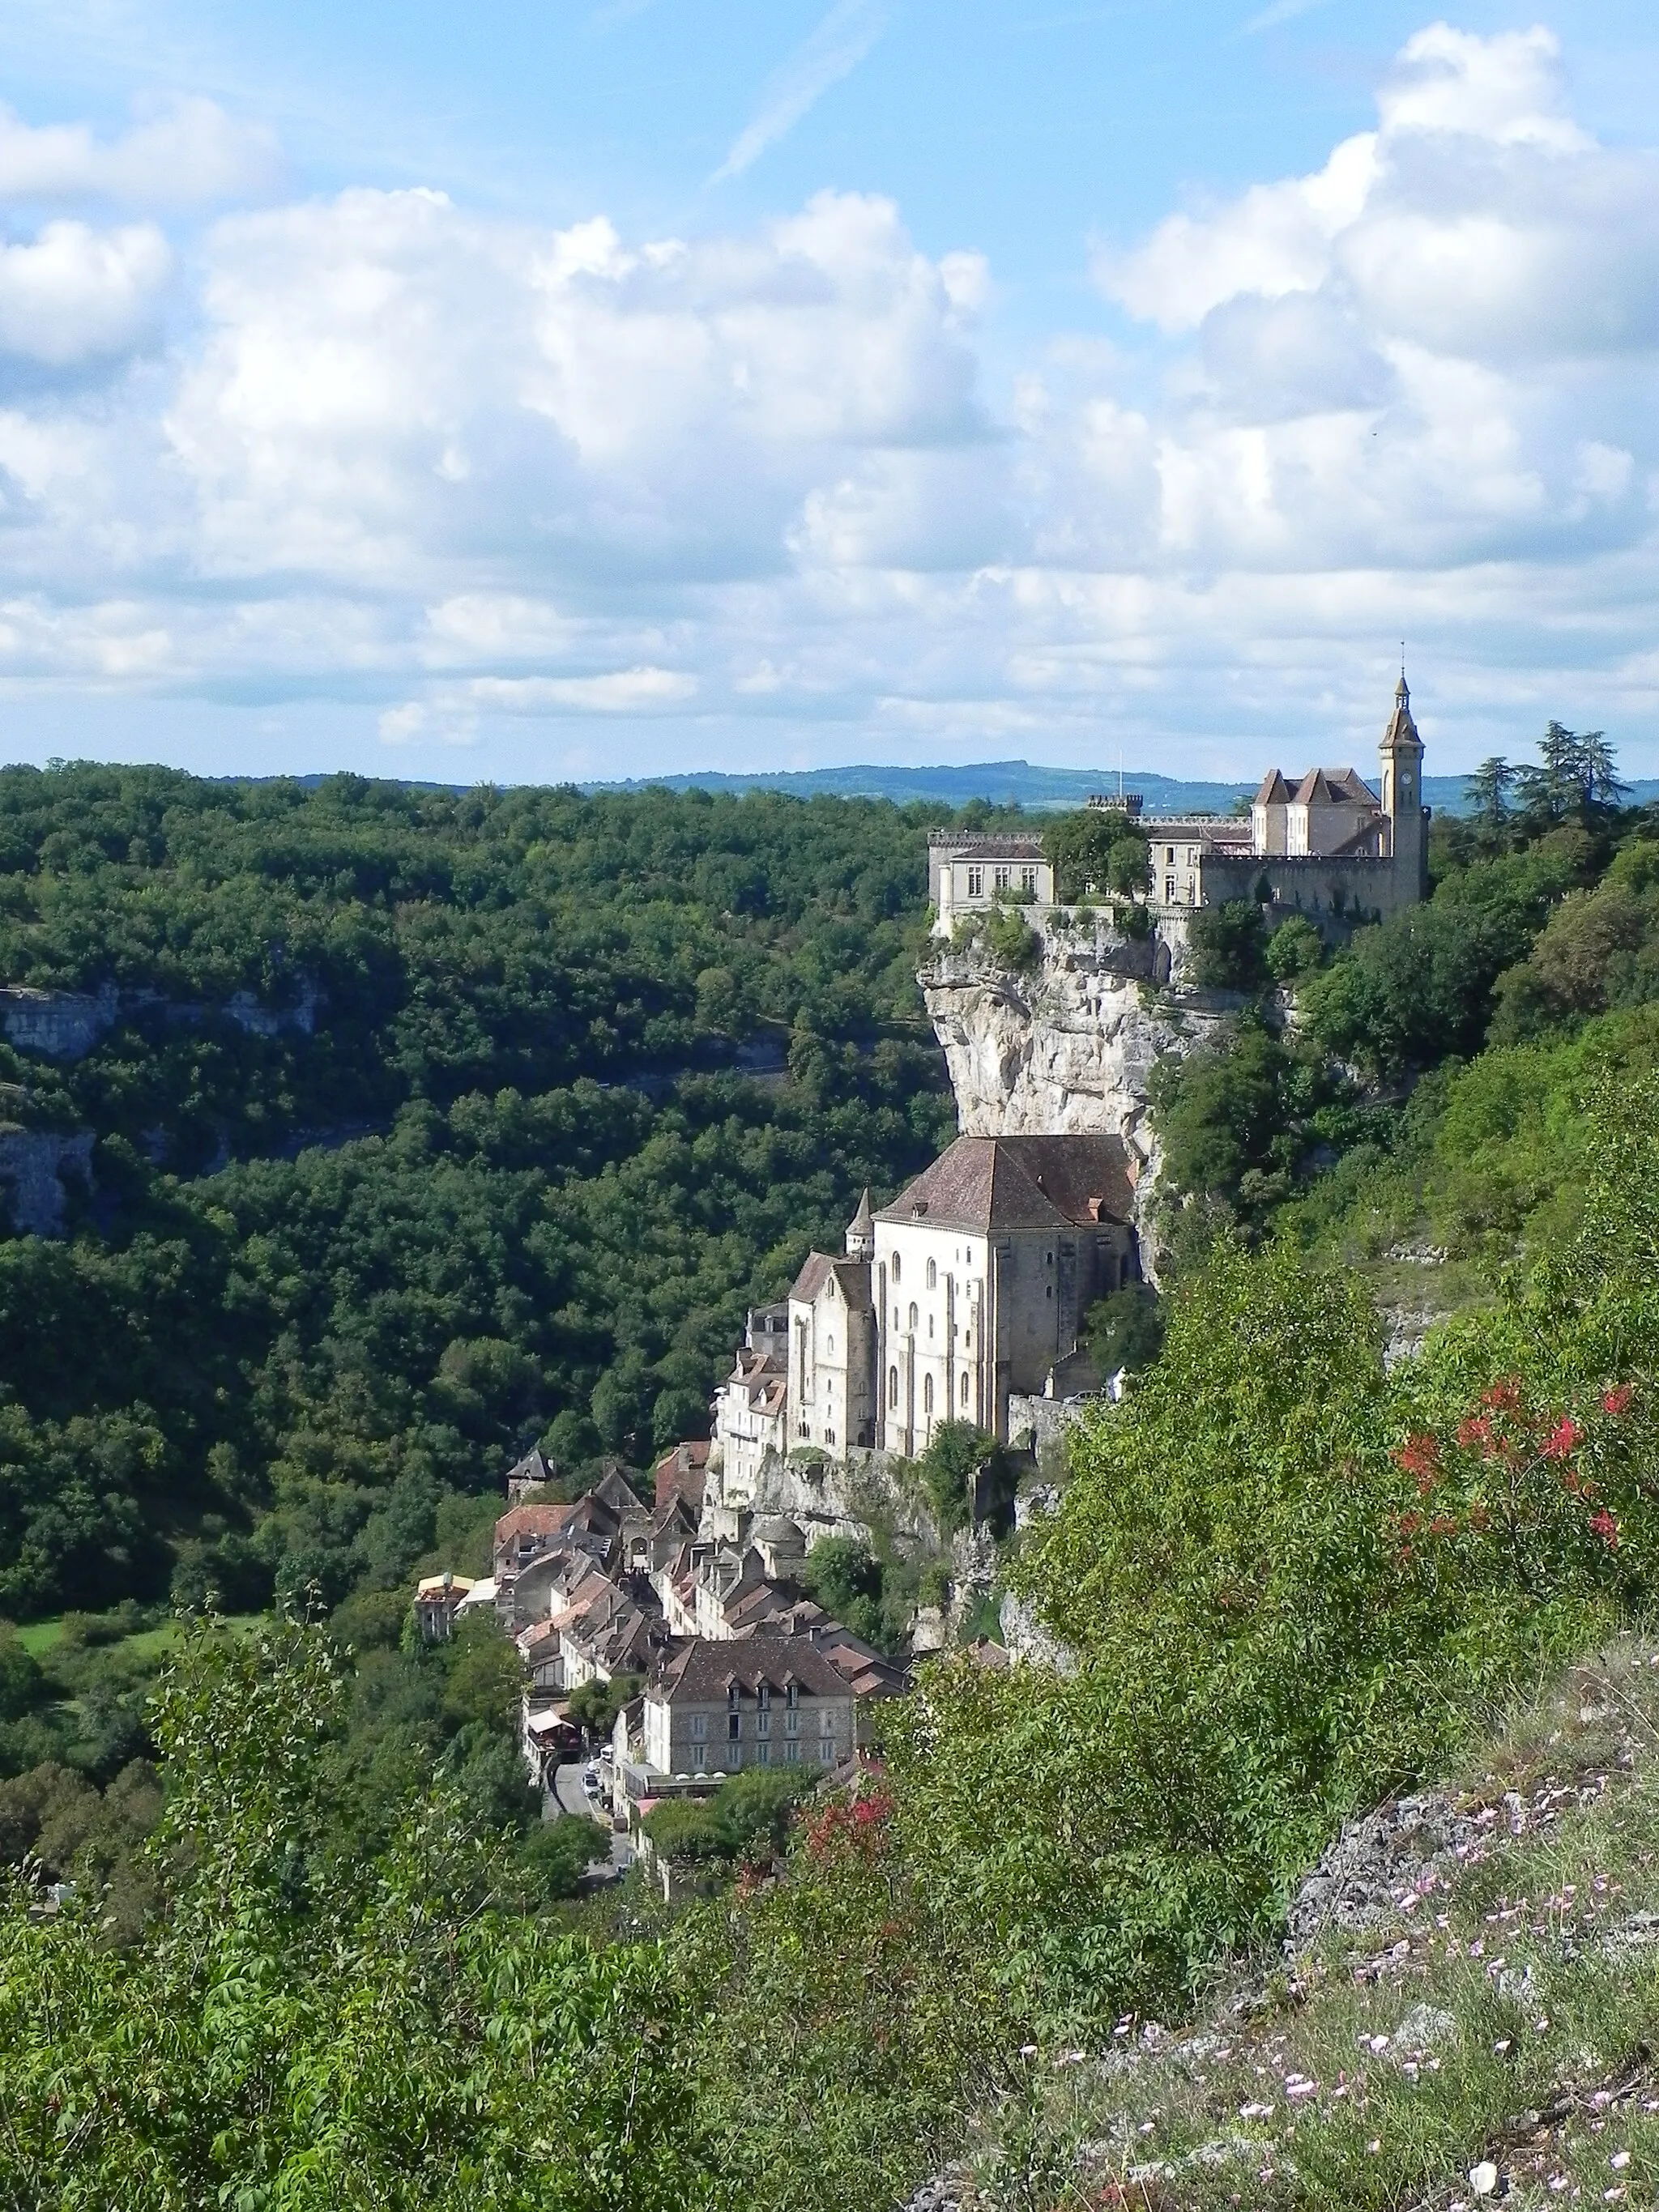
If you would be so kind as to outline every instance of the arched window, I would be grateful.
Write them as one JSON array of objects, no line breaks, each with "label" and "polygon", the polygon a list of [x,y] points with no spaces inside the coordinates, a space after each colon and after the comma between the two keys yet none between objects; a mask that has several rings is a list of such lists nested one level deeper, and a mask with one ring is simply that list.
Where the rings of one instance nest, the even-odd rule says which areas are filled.
[{"label": "arched window", "polygon": [[900,1282],[902,1274],[901,1255],[896,1251],[892,1256],[891,1267],[891,1276],[895,1285]]},{"label": "arched window", "polygon": [[933,1376],[929,1375],[924,1377],[923,1392],[923,1410],[925,1415],[931,1416],[933,1410],[934,1390]]},{"label": "arched window", "polygon": [[899,1376],[897,1369],[896,1365],[890,1368],[888,1395],[888,1403],[890,1409],[896,1409],[898,1403]]},{"label": "arched window", "polygon": [[964,1371],[961,1377],[960,1389],[961,1403],[964,1409],[968,1407],[969,1396],[969,1378],[968,1373]]},{"label": "arched window", "polygon": [[934,1334],[935,1316],[930,1312],[927,1317],[927,1332],[929,1339],[932,1340]]},{"label": "arched window", "polygon": [[918,1307],[913,1301],[908,1309],[908,1328],[913,1333],[917,1328],[919,1317]]},{"label": "arched window", "polygon": [[927,1286],[930,1289],[937,1288],[937,1264],[931,1257],[927,1261],[926,1273]]},{"label": "arched window", "polygon": [[826,1351],[827,1356],[833,1358],[835,1352],[835,1340],[832,1335],[826,1338]]}]

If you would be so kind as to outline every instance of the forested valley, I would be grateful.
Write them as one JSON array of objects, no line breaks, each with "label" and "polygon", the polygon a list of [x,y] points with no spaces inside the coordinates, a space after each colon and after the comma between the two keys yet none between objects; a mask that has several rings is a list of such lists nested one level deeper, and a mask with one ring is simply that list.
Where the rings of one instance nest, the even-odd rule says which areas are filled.
[{"label": "forested valley", "polygon": [[[1623,806],[1607,749],[1553,725],[1529,777],[1489,763],[1470,815],[1435,824],[1431,899],[1330,949],[1306,926],[1224,908],[1197,928],[1201,981],[1229,1011],[1212,1042],[1158,1071],[1160,1295],[1109,1301],[1096,1333],[1137,1372],[1073,1430],[1062,1495],[1004,1547],[1001,1576],[1072,1656],[1063,1673],[945,1652],[886,1713],[880,1774],[763,1835],[713,1893],[668,1908],[644,1891],[574,1904],[571,1868],[533,1863],[501,1753],[509,1683],[479,1644],[424,1656],[400,1648],[409,1573],[483,1529],[508,1455],[537,1436],[574,1473],[605,1450],[636,1466],[686,1428],[752,1298],[776,1293],[810,1242],[836,1238],[861,1182],[890,1191],[949,1135],[952,1114],[913,981],[925,926],[925,817],[849,802],[411,792],[335,778],[312,792],[87,768],[0,778],[6,980],[84,991],[109,981],[183,1005],[318,1003],[311,1036],[136,1006],[79,1062],[8,1061],[15,1122],[97,1131],[93,1179],[64,1238],[0,1244],[7,1355],[0,1523],[0,1745],[5,1855],[88,1870],[61,1911],[42,1916],[26,1871],[0,1918],[0,2100],[13,2130],[0,2203],[170,2204],[899,2207],[945,2159],[975,2160],[980,2205],[1045,2212],[1136,2199],[1077,2194],[1056,2086],[1146,2018],[1181,2019],[1225,1960],[1276,1943],[1292,1888],[1346,1815],[1441,1772],[1486,1717],[1619,1630],[1652,1623],[1659,1542],[1659,817]],[[1438,2106],[1436,2135],[1340,2201],[1266,2167],[1249,2203],[1406,2203],[1472,2158]],[[186,1627],[158,1694],[144,1654],[112,1672],[98,1640],[212,1592],[225,1612],[298,1607],[288,1626]],[[1224,2206],[1241,2177],[1219,2167],[1147,2203]],[[779,1040],[783,1081],[733,1065],[756,1036]],[[70,1609],[74,1632],[39,1657],[29,1622]]]}]

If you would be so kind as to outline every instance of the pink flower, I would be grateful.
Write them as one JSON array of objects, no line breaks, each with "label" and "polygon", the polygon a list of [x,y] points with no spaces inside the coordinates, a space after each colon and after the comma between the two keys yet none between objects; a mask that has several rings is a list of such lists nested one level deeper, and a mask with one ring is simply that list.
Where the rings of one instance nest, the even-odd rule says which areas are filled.
[{"label": "pink flower", "polygon": [[1565,1416],[1542,1446],[1544,1456],[1556,1460],[1564,1460],[1570,1456],[1580,1440],[1583,1432],[1571,1416]]},{"label": "pink flower", "polygon": [[1431,1434],[1420,1432],[1411,1437],[1392,1455],[1403,1471],[1419,1479],[1419,1483],[1426,1478],[1431,1483],[1439,1474],[1437,1440]]},{"label": "pink flower", "polygon": [[1518,1377],[1509,1377],[1502,1380],[1490,1387],[1483,1395],[1480,1402],[1490,1410],[1497,1412],[1517,1412],[1521,1405],[1521,1388]]},{"label": "pink flower", "polygon": [[1620,1539],[1619,1525],[1613,1516],[1604,1508],[1591,1517],[1589,1525],[1606,1543],[1610,1549],[1617,1547]]},{"label": "pink flower", "polygon": [[1628,1383],[1610,1388],[1602,1394],[1601,1403],[1605,1411],[1615,1416],[1621,1415],[1629,1408],[1633,1398],[1633,1389]]}]

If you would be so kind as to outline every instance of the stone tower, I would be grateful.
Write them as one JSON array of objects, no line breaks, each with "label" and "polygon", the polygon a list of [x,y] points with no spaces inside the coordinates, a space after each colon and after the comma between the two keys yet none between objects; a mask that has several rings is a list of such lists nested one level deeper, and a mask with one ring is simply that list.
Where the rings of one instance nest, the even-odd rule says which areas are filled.
[{"label": "stone tower", "polygon": [[866,1187],[862,1194],[859,1207],[846,1232],[845,1254],[849,1260],[867,1261],[873,1259],[875,1245],[874,1223],[870,1200],[869,1188]]},{"label": "stone tower", "polygon": [[1410,896],[1418,900],[1427,896],[1427,847],[1429,810],[1423,805],[1421,768],[1424,747],[1411,714],[1409,692],[1403,668],[1395,695],[1395,705],[1380,744],[1382,805],[1391,823],[1390,847],[1396,872],[1412,886]]}]

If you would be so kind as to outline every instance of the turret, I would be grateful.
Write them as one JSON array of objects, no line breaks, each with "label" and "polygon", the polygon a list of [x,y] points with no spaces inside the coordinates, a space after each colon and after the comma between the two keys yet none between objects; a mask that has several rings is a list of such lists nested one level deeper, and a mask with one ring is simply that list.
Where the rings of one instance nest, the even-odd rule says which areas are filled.
[{"label": "turret", "polygon": [[1390,848],[1397,872],[1411,887],[1409,896],[1419,899],[1427,896],[1427,839],[1429,811],[1423,805],[1421,767],[1425,749],[1411,714],[1409,690],[1402,666],[1393,712],[1380,744],[1382,804],[1390,823]]},{"label": "turret", "polygon": [[858,1261],[873,1260],[875,1245],[874,1227],[869,1189],[866,1186],[862,1194],[858,1209],[846,1232],[845,1249],[847,1258]]}]

